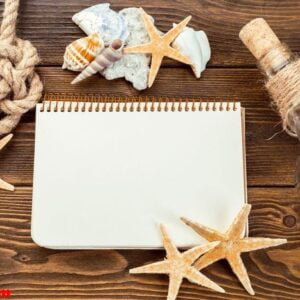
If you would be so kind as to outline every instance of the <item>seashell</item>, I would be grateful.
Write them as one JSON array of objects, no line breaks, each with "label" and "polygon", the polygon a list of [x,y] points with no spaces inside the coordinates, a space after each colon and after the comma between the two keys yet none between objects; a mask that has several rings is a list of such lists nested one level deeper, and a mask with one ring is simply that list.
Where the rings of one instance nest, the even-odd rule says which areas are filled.
[{"label": "seashell", "polygon": [[211,50],[208,38],[204,31],[196,31],[188,26],[174,41],[172,44],[173,47],[181,52],[188,57],[189,57],[192,63],[191,66],[196,77],[200,78],[202,72],[205,70],[207,62],[211,59]]},{"label": "seashell", "polygon": [[110,46],[106,48],[96,57],[94,61],[83,70],[71,83],[71,84],[75,84],[89,77],[98,72],[100,72],[100,73],[106,68],[118,60],[122,59],[123,42],[119,39],[117,39],[112,42]]},{"label": "seashell", "polygon": [[102,38],[106,44],[110,44],[113,40],[118,39],[125,41],[129,35],[129,32],[127,28],[127,24],[125,18],[110,8],[110,3],[105,3],[103,4],[99,4],[85,9],[76,14],[72,18],[73,22],[75,23],[88,35],[95,32],[99,33]]},{"label": "seashell", "polygon": [[66,50],[64,56],[64,63],[62,67],[64,69],[68,69],[74,71],[82,71],[90,62],[94,60],[97,55],[101,52],[104,47],[104,43],[98,33],[94,33],[87,37],[76,40],[66,47]]},{"label": "seashell", "polygon": [[[147,54],[125,54],[121,59],[110,66],[104,70],[103,74],[107,80],[111,80],[124,77],[128,81],[132,82],[135,89],[139,90],[143,90],[147,88],[147,85],[149,73],[150,56]],[[125,18],[130,34],[125,43],[129,46],[146,43],[149,42],[149,37],[144,24],[141,14],[140,9],[132,7],[133,8],[127,8],[120,11],[119,14]]]}]

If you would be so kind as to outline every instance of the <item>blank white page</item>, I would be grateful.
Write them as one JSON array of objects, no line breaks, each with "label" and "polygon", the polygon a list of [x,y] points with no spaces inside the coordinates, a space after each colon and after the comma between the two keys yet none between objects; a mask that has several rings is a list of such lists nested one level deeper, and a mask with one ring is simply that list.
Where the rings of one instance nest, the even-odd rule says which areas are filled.
[{"label": "blank white page", "polygon": [[[221,231],[225,231],[245,202],[245,179],[243,141],[243,125],[242,110],[237,102],[235,110],[229,110],[204,111],[108,112],[67,112],[41,111],[41,104],[37,105],[32,223],[32,237],[36,243],[44,247],[64,249],[105,248],[156,248],[162,246],[158,224],[164,223],[173,241],[180,247],[189,247],[204,241],[179,219],[183,216]],[[58,108],[63,104],[58,101]]]}]

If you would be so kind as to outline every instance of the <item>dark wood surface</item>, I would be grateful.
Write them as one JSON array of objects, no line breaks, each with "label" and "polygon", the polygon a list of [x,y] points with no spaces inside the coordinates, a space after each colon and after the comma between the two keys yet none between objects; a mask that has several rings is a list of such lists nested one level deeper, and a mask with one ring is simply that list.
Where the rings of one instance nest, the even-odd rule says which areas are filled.
[{"label": "dark wood surface", "polygon": [[[140,94],[171,96],[213,98],[229,100],[235,98],[246,108],[246,138],[248,189],[249,202],[253,205],[249,223],[251,236],[287,238],[290,243],[280,247],[242,255],[257,295],[252,298],[244,291],[226,262],[221,261],[207,268],[204,273],[226,289],[227,294],[218,294],[184,281],[178,300],[212,299],[300,299],[300,209],[299,194],[294,188],[294,177],[295,159],[300,152],[298,142],[284,133],[280,133],[270,140],[273,134],[281,131],[280,120],[271,107],[269,99],[263,87],[264,79],[256,68],[255,61],[238,39],[238,32],[244,23],[257,16],[265,17],[281,39],[296,52],[300,50],[300,0],[281,1],[275,0],[262,1],[250,0],[196,0],[174,1],[158,0],[146,1],[111,1],[113,9],[120,9],[131,6],[142,6],[155,17],[157,27],[166,32],[173,22],[178,22],[190,13],[193,17],[192,26],[206,31],[211,42],[213,56],[206,71],[200,80],[195,79],[190,69],[170,60],[166,60],[153,87]],[[166,298],[168,281],[166,276],[152,275],[128,275],[129,268],[162,259],[164,251],[63,251],[43,249],[34,244],[30,236],[30,224],[32,189],[34,133],[34,111],[25,116],[15,132],[15,137],[6,149],[0,153],[0,177],[16,185],[15,193],[0,191],[0,289],[11,288],[13,295],[12,299],[134,299],[153,300]],[[72,15],[84,8],[102,1],[96,0],[79,1],[28,0],[21,3],[18,32],[20,37],[30,39],[38,48],[41,58],[38,70],[45,84],[45,92],[111,93],[121,95],[138,95],[131,85],[122,80],[111,81],[95,76],[79,86],[73,87],[69,83],[74,76],[72,72],[61,70],[62,56],[67,43],[84,35],[71,20]]]}]

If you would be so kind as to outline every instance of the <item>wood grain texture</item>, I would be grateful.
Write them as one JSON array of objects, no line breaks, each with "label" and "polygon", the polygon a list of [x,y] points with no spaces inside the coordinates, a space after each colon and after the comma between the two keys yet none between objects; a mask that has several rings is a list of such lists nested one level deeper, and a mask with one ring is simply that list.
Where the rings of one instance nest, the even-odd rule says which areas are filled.
[{"label": "wood grain texture", "polygon": [[[1,192],[0,215],[0,288],[10,288],[13,293],[13,299],[126,299],[164,300],[167,293],[167,277],[156,275],[128,275],[128,269],[164,258],[164,251],[143,251],[139,250],[127,251],[66,251],[52,250],[41,248],[34,244],[30,236],[31,188],[17,188],[16,193]],[[252,299],[297,299],[300,294],[300,276],[298,259],[299,255],[300,235],[299,227],[300,210],[299,195],[291,188],[249,188],[249,201],[254,206],[249,218],[250,235],[258,237],[287,238],[289,243],[283,246],[266,250],[256,251],[242,256],[248,269],[256,294]],[[206,268],[204,273],[222,286],[228,293],[224,295],[212,292],[204,288],[193,285],[185,281],[179,295],[179,300],[213,299],[251,299],[238,282],[225,261],[221,261]],[[292,218],[295,222],[285,222]]]},{"label": "wood grain texture", "polygon": [[[280,38],[289,45],[295,52],[300,49],[299,27],[300,23],[300,2],[296,0],[283,1],[273,0],[264,1],[250,0],[179,0],[175,1],[161,0],[144,1],[124,0],[111,0],[112,9],[119,10],[128,7],[141,6],[155,18],[158,28],[165,32],[171,28],[173,22],[179,22],[189,15],[193,16],[190,26],[206,31],[210,40],[213,51],[211,66],[238,65],[254,65],[255,61],[238,38],[238,33],[242,26],[254,17],[265,17]],[[18,29],[19,35],[32,41],[37,47],[42,59],[41,64],[48,65],[62,64],[62,58],[66,45],[75,39],[83,36],[83,32],[72,22],[71,18],[73,14],[89,6],[107,1],[91,0],[54,1],[50,0],[30,0],[22,3]],[[174,64],[172,60],[167,60],[165,64]]]},{"label": "wood grain texture", "polygon": [[[143,6],[148,13],[154,16],[158,28],[167,32],[173,22],[178,22],[188,15],[192,15],[191,27],[207,31],[212,49],[212,56],[209,67],[200,80],[195,79],[190,68],[166,59],[151,90],[143,91],[142,95],[214,98],[227,100],[237,99],[246,109],[246,128],[248,191],[249,201],[254,206],[250,216],[250,236],[288,238],[289,244],[276,248],[242,255],[257,295],[251,298],[242,288],[226,263],[222,261],[207,268],[204,273],[226,289],[227,294],[223,295],[212,292],[184,281],[178,300],[214,299],[234,299],[295,300],[300,298],[300,213],[299,194],[293,189],[295,160],[300,151],[297,141],[282,133],[269,140],[272,135],[280,130],[280,119],[271,108],[269,99],[263,88],[264,79],[256,68],[254,59],[238,38],[239,29],[251,19],[258,16],[265,17],[279,37],[297,52],[300,48],[300,0],[217,0],[154,0],[150,1],[112,0],[112,8],[117,10],[132,6]],[[164,251],[60,251],[41,248],[34,244],[30,237],[30,226],[34,146],[34,111],[24,116],[12,142],[0,154],[0,177],[16,185],[18,189],[13,193],[0,191],[0,288],[12,288],[13,299],[47,299],[164,300],[167,294],[167,277],[155,275],[128,275],[129,268],[163,259]],[[30,0],[21,2],[18,29],[19,36],[32,41],[37,47],[41,57],[39,72],[45,85],[46,92],[92,93],[128,96],[139,95],[125,80],[107,81],[97,75],[74,87],[69,84],[76,74],[60,69],[65,46],[85,34],[71,20],[72,15],[84,8],[105,1],[93,0],[79,1]]]},{"label": "wood grain texture", "polygon": [[[234,98],[241,102],[246,109],[246,141],[248,186],[269,186],[273,185],[286,186],[294,185],[295,162],[299,151],[298,141],[283,133],[279,134],[272,139],[268,140],[273,134],[281,130],[279,117],[270,107],[270,102],[262,87],[262,78],[257,70],[247,69],[208,69],[201,80],[194,79],[189,69],[173,68],[163,68],[160,73],[152,89],[145,91],[143,95],[190,97],[200,97],[204,99],[222,99],[229,102]],[[32,112],[25,116],[15,133],[15,137],[5,150],[0,152],[0,174],[3,179],[15,185],[31,185],[33,172],[34,138],[34,113]],[[80,85],[73,87],[69,83],[75,75],[71,72],[67,72],[55,67],[38,69],[44,81],[46,92],[102,93],[107,94],[112,93],[125,96],[137,95],[136,91],[127,83],[123,80],[108,81],[98,76],[94,76]],[[176,81],[177,85],[169,86],[172,81]]]}]

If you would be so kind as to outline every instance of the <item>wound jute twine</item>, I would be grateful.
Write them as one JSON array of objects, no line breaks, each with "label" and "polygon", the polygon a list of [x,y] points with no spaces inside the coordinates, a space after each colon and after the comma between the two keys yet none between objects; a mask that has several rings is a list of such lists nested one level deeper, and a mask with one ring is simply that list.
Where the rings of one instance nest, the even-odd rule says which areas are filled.
[{"label": "wound jute twine", "polygon": [[0,135],[8,133],[17,125],[20,120],[21,116],[36,105],[42,95],[43,86],[41,81],[34,69],[35,65],[39,62],[39,57],[36,48],[32,45],[30,41],[20,39],[16,37],[16,25],[18,13],[19,0],[6,0],[0,32],[0,109],[5,115],[0,121]]},{"label": "wound jute twine", "polygon": [[294,113],[299,110],[300,100],[300,61],[290,50],[286,45],[281,42],[269,26],[265,20],[261,18],[258,18],[251,21],[242,28],[239,35],[242,41],[258,61],[260,68],[266,76],[266,81],[265,86],[273,100],[276,107],[281,116],[284,130],[290,135],[296,137],[297,135],[294,120]]}]

